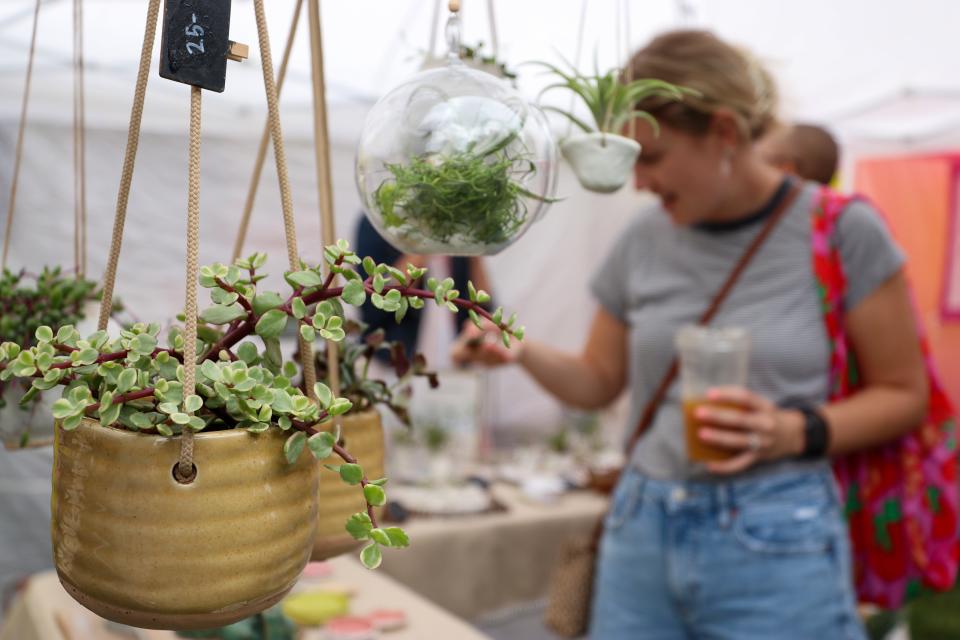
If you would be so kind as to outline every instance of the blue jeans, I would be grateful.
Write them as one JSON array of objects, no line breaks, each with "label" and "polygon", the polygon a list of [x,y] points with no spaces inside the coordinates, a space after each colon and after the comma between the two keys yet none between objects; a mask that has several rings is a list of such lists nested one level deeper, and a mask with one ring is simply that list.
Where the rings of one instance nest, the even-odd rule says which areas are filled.
[{"label": "blue jeans", "polygon": [[774,640],[863,640],[865,636],[856,611],[852,585],[848,535],[830,470],[788,473],[720,482],[667,482],[650,479],[631,469],[624,473],[614,493],[599,554],[595,581],[590,637],[595,640]]}]

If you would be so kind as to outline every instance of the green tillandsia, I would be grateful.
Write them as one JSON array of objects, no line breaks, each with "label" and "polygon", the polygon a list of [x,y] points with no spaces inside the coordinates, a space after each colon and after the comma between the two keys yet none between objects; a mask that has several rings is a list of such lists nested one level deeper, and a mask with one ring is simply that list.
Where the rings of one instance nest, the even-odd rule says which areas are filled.
[{"label": "green tillandsia", "polygon": [[592,124],[578,117],[571,112],[554,106],[542,106],[544,110],[558,113],[586,133],[598,132],[617,135],[630,120],[638,118],[647,121],[657,133],[659,129],[656,119],[648,112],[635,108],[636,104],[651,98],[659,98],[670,101],[682,101],[685,96],[700,95],[694,90],[656,79],[642,78],[623,83],[621,69],[615,68],[602,73],[596,68],[593,76],[584,75],[571,64],[565,61],[566,70],[547,62],[538,61],[529,63],[544,67],[548,73],[556,76],[560,79],[541,90],[538,100],[546,93],[558,89],[564,89],[572,92],[581,99],[591,115]]},{"label": "green tillandsia", "polygon": [[[369,297],[374,305],[401,318],[410,307],[421,307],[428,298],[451,310],[466,308],[479,325],[484,319],[497,325],[506,343],[524,334],[513,318],[504,322],[502,308],[489,313],[480,303],[490,297],[469,284],[470,299],[460,299],[449,279],[420,290],[413,285],[426,271],[411,265],[404,271],[357,256],[343,240],[325,248],[324,255],[330,274],[324,275],[320,266],[302,265],[284,276],[291,290],[285,295],[259,289],[266,255],[257,253],[228,265],[218,263],[200,268],[199,283],[210,292],[211,304],[200,313],[195,393],[184,395],[183,330],[177,325],[166,336],[167,346],[160,346],[160,324],[136,323],[112,337],[102,330],[82,337],[73,325],[36,328],[31,344],[8,341],[0,344],[0,382],[15,378],[32,383],[28,396],[62,386],[62,395],[53,405],[54,416],[64,430],[76,429],[84,418],[98,419],[102,425],[169,437],[191,430],[204,431],[240,428],[256,433],[276,428],[289,433],[282,450],[288,461],[293,463],[307,450],[319,460],[335,454],[345,463],[335,468],[343,481],[361,489],[368,509],[352,516],[346,528],[356,538],[370,542],[360,555],[366,567],[379,566],[382,547],[404,547],[409,541],[400,529],[379,527],[373,508],[386,502],[385,479],[367,479],[360,463],[339,442],[339,434],[322,431],[321,425],[351,409],[351,400],[335,396],[322,382],[313,386],[313,400],[292,384],[299,371],[295,362],[283,360],[279,338],[291,325],[303,336],[338,341],[345,337],[343,303],[358,307]],[[350,523],[370,521],[368,529]],[[361,265],[366,277],[354,269]],[[334,286],[335,275],[343,282]]]}]

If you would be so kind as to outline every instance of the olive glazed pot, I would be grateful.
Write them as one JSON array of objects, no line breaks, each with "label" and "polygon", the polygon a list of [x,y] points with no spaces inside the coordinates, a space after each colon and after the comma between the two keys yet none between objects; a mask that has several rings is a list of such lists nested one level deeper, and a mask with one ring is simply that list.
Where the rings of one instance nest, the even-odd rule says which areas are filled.
[{"label": "olive glazed pot", "polygon": [[[358,486],[351,486],[342,481],[338,475],[324,468],[321,472],[319,499],[323,509],[319,512],[317,534],[312,556],[312,560],[322,560],[346,553],[358,547],[360,543],[346,532],[345,525],[350,516],[366,509],[363,493]],[[341,436],[343,444],[357,460],[368,479],[372,480],[384,477],[384,435],[379,413],[373,409],[343,416],[338,420],[342,426]],[[334,455],[321,462],[325,464],[341,464],[341,460]]]},{"label": "olive glazed pot", "polygon": [[641,145],[634,140],[620,135],[607,133],[592,133],[570,137],[560,144],[562,156],[570,163],[582,186],[588,190],[601,193],[611,193],[617,191],[628,181],[641,150]]},{"label": "olive glazed pot", "polygon": [[273,428],[261,434],[232,430],[195,434],[195,481],[180,485],[173,477],[181,440],[105,427],[86,419],[75,431],[55,430],[52,511],[52,537],[55,565],[62,585],[78,602],[102,617],[136,627],[179,630],[219,627],[253,615],[278,602],[292,587],[309,558],[316,530],[319,467],[307,453],[290,466],[281,451],[287,434]]}]

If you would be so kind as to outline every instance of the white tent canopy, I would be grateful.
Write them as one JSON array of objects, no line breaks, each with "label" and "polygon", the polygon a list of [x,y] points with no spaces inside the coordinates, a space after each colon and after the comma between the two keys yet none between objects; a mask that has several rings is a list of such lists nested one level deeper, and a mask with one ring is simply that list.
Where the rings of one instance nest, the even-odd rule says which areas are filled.
[{"label": "white tent canopy", "polygon": [[[824,123],[840,134],[850,158],[863,151],[940,148],[960,142],[960,39],[954,34],[960,21],[960,5],[952,0],[802,0],[647,0],[624,3],[610,0],[527,0],[495,3],[499,57],[520,72],[519,89],[533,98],[545,81],[523,61],[574,59],[582,23],[582,65],[613,66],[658,31],[684,25],[708,28],[753,50],[780,80],[786,117]],[[579,348],[594,307],[586,286],[597,260],[644,199],[627,188],[611,197],[585,193],[562,167],[559,202],[516,246],[488,260],[498,301],[518,312],[530,335],[570,349]],[[322,9],[338,235],[352,239],[360,204],[353,182],[353,148],[367,110],[384,91],[417,70],[430,43],[435,0],[325,0]],[[186,193],[186,132],[189,100],[186,86],[160,79],[156,73],[158,41],[154,56],[117,294],[142,318],[169,317],[181,307]],[[39,25],[38,49],[10,264],[36,269],[48,263],[70,263],[72,197],[71,170],[72,0],[44,0]],[[104,267],[143,28],[147,0],[84,0],[85,18],[90,275],[97,278]],[[225,93],[204,95],[202,261],[228,260],[266,110],[251,1],[234,0],[230,38],[252,45],[249,61],[229,64]],[[301,251],[308,260],[320,259],[320,241],[312,141],[310,68],[304,16],[282,102]],[[5,216],[34,0],[0,1],[0,200]],[[490,385],[499,400],[491,420],[502,425],[552,425],[560,410],[517,371],[501,371]],[[270,272],[278,275],[284,268],[276,179],[268,161],[247,247],[271,251]],[[464,43],[491,42],[487,0],[463,0]],[[279,60],[294,7],[294,0],[268,0],[267,7],[275,64]]]},{"label": "white tent canopy", "polygon": [[[582,65],[589,66],[595,55],[601,67],[620,64],[627,49],[636,47],[661,30],[684,25],[708,28],[755,51],[781,81],[786,113],[871,137],[936,136],[960,123],[960,41],[954,35],[960,19],[960,5],[949,0],[919,0],[909,3],[890,0],[772,0],[764,3],[741,0],[553,0],[495,3],[495,19],[500,58],[521,72],[520,86],[532,96],[543,82],[532,68],[517,67],[523,61],[574,59],[582,24]],[[416,70],[431,41],[435,0],[326,1],[322,5],[329,102],[338,116],[333,127],[347,143],[367,108],[391,85]],[[121,126],[125,122],[142,34],[146,0],[85,0],[85,54],[88,70],[91,125]],[[35,115],[69,122],[72,0],[43,0],[39,31]],[[33,0],[4,0],[0,7],[0,115],[16,115],[29,39]],[[215,102],[231,116],[226,123],[261,114],[263,100],[256,46],[252,46],[253,57],[244,64],[230,64],[226,93]],[[284,102],[291,114],[310,109],[310,75],[306,31],[298,37]],[[156,80],[144,126],[178,126],[177,112],[170,103],[185,103],[183,86]],[[491,33],[487,0],[463,0],[464,42],[484,41],[490,50]],[[293,0],[271,0],[267,5],[275,61],[279,58],[294,4]],[[235,41],[257,44],[251,0],[234,0],[231,35]],[[934,99],[863,123],[861,116],[899,100],[907,91]],[[443,48],[441,11],[436,47]],[[298,126],[288,128],[291,135],[309,135]]]}]

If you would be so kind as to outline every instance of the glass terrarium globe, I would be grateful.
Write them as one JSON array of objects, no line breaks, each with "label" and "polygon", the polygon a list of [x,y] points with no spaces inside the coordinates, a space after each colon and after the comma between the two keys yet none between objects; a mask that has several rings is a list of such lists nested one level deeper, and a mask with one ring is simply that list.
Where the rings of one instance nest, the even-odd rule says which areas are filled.
[{"label": "glass terrarium globe", "polygon": [[546,211],[554,195],[557,167],[556,146],[544,115],[504,81],[455,61],[447,66],[420,72],[382,98],[368,114],[357,152],[356,178],[366,214],[381,235],[402,252],[420,254],[493,255],[516,241]]}]

